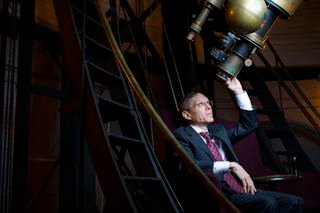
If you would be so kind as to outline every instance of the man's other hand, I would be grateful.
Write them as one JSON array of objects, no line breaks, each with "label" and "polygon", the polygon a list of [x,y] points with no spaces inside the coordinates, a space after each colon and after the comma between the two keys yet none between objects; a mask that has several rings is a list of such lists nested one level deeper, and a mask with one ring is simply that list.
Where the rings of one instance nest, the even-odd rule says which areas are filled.
[{"label": "man's other hand", "polygon": [[242,166],[235,162],[230,162],[230,168],[231,172],[232,172],[239,178],[242,183],[242,185],[246,193],[255,194],[256,190],[255,186],[249,174],[244,170]]}]

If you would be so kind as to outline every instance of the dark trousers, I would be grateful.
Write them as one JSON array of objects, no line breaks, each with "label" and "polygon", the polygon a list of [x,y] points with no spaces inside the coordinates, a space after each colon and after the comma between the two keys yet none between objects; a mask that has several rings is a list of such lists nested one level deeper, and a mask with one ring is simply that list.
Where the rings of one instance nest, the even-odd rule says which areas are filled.
[{"label": "dark trousers", "polygon": [[270,191],[261,190],[257,190],[257,191],[254,195],[244,194],[235,194],[230,195],[230,199],[241,211],[246,212],[259,212],[278,213],[276,212],[291,213],[295,212],[297,213],[304,212],[304,200],[301,198],[293,195],[282,193]]}]

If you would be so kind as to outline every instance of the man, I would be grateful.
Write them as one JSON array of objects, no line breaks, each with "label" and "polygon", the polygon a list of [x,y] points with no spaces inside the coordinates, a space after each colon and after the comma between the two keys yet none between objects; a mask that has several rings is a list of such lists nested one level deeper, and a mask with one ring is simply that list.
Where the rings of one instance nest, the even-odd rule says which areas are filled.
[{"label": "man", "polygon": [[226,82],[227,88],[232,91],[235,96],[239,108],[240,114],[239,122],[236,127],[226,131],[223,125],[213,124],[214,121],[212,109],[212,103],[203,93],[192,92],[185,97],[181,104],[181,112],[184,119],[190,124],[184,127],[180,127],[174,131],[174,134],[190,156],[195,162],[205,173],[212,172],[221,184],[221,189],[225,194],[241,211],[250,212],[302,212],[304,200],[299,197],[287,194],[256,189],[254,184],[250,176],[238,162],[238,159],[231,145],[238,141],[253,131],[256,127],[256,111],[252,106],[249,98],[237,78],[229,78]]}]

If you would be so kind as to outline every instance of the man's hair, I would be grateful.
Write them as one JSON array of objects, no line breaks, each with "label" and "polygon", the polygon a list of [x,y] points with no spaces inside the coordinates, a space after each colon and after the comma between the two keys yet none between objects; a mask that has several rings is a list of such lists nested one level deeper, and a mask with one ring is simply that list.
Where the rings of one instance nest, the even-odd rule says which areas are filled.
[{"label": "man's hair", "polygon": [[195,90],[190,92],[182,98],[180,105],[180,112],[187,111],[188,111],[189,107],[190,109],[189,100],[192,98],[197,94],[202,92],[198,91]]}]

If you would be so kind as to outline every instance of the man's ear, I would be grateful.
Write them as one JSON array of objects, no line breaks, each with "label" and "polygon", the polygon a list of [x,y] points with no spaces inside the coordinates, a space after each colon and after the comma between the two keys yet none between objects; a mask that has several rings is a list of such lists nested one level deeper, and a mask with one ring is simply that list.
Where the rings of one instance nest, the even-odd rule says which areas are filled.
[{"label": "man's ear", "polygon": [[182,114],[183,118],[187,120],[191,120],[190,113],[187,111],[183,111]]}]

